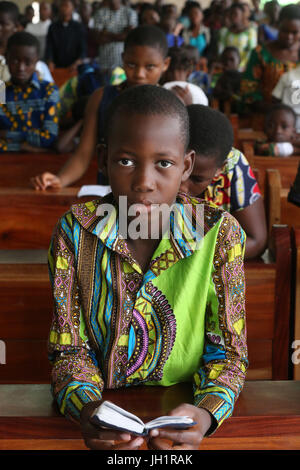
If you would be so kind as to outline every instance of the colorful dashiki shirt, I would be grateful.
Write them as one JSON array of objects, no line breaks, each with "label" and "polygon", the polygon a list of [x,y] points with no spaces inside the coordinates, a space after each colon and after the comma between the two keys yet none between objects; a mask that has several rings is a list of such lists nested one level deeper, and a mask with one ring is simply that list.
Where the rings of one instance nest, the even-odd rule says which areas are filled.
[{"label": "colorful dashiki shirt", "polygon": [[0,139],[0,152],[13,151],[19,151],[22,142],[26,142],[31,145],[37,147],[49,148],[53,145],[58,135],[58,120],[59,94],[57,86],[53,83],[47,82],[39,79],[36,73],[34,73],[30,83],[24,90],[10,81],[6,82],[6,104],[0,104],[0,130],[7,130],[6,139]]},{"label": "colorful dashiki shirt", "polygon": [[[247,356],[245,313],[245,289],[243,259],[245,236],[238,223],[230,214],[199,199],[180,194],[177,199],[180,217],[184,217],[188,230],[176,235],[178,226],[170,215],[170,236],[162,239],[154,253],[147,272],[143,272],[128,250],[125,240],[119,235],[118,210],[111,193],[102,199],[76,205],[60,219],[55,229],[49,251],[49,268],[54,297],[54,311],[49,340],[49,351],[52,364],[52,391],[61,411],[65,416],[77,420],[83,405],[92,400],[100,400],[103,388],[118,388],[143,384],[168,386],[181,382],[192,382],[194,393],[194,404],[210,411],[216,419],[215,427],[232,414],[234,404],[243,386],[248,363]],[[96,214],[103,203],[115,204],[115,213],[109,217]],[[200,230],[200,224],[204,235],[199,242],[192,238],[192,230]],[[195,216],[197,209],[202,215],[201,220]]]},{"label": "colorful dashiki shirt", "polygon": [[221,170],[220,174],[213,179],[211,183],[204,192],[203,197],[206,201],[211,201],[218,206],[231,213],[242,209],[254,203],[261,195],[259,187],[252,170],[245,156],[239,150],[232,148]]},{"label": "colorful dashiki shirt", "polygon": [[241,58],[239,66],[239,71],[243,71],[246,66],[251,52],[257,45],[257,28],[251,26],[241,32],[235,33],[224,27],[220,29],[219,34],[218,49],[218,53],[221,54],[226,47],[235,47],[238,49]]},{"label": "colorful dashiki shirt", "polygon": [[251,52],[248,63],[243,75],[241,85],[241,93],[243,101],[245,105],[253,103],[257,101],[263,101],[268,103],[272,103],[272,93],[276,85],[283,74],[295,68],[299,63],[288,61],[284,63],[273,56],[267,47],[267,45],[259,45]]}]

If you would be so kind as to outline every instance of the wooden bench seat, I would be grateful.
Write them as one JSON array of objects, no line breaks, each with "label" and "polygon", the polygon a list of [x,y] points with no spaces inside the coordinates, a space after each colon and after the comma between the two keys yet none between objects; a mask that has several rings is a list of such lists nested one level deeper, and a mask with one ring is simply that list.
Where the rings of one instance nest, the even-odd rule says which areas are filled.
[{"label": "wooden bench seat", "polygon": [[[235,406],[233,416],[225,421],[213,435],[203,439],[200,450],[295,450],[300,448],[300,381],[254,381],[246,383]],[[79,427],[59,414],[50,393],[50,386],[46,384],[24,385],[0,385],[0,450],[87,450],[82,439]],[[137,387],[115,390],[105,390],[103,397],[136,414],[145,422],[156,417],[164,415],[173,408],[184,402],[192,403],[191,384],[180,384],[170,387]],[[146,450],[145,443],[140,450]]]}]

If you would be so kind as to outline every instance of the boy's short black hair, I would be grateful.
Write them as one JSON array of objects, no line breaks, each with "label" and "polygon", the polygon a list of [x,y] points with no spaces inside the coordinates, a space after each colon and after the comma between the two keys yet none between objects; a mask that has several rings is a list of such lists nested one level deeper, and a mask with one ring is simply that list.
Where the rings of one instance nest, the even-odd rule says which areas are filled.
[{"label": "boy's short black hair", "polygon": [[231,11],[237,8],[238,9],[239,9],[243,12],[245,12],[245,8],[243,3],[236,2],[238,3],[234,3],[229,7],[229,11]]},{"label": "boy's short black hair", "polygon": [[13,2],[9,1],[0,1],[0,13],[8,14],[10,17],[13,23],[18,24],[19,20],[19,14],[20,14],[18,6]]},{"label": "boy's short black hair", "polygon": [[12,47],[19,46],[25,46],[34,47],[36,50],[38,57],[40,48],[39,42],[37,38],[31,34],[25,31],[15,32],[12,36],[10,36],[7,42],[6,54],[10,52],[9,51]]},{"label": "boy's short black hair", "polygon": [[238,56],[239,60],[239,62],[241,58],[240,53],[237,47],[233,46],[227,46],[227,48],[226,46],[221,54],[221,58],[226,52],[232,52]]},{"label": "boy's short black hair", "polygon": [[293,108],[283,103],[278,103],[276,104],[275,104],[270,108],[266,114],[265,119],[265,124],[267,124],[272,118],[275,112],[279,111],[283,111],[288,113],[293,116],[294,124],[296,124],[297,116]]},{"label": "boy's short black hair", "polygon": [[184,144],[185,152],[187,148],[189,140],[189,119],[186,107],[174,93],[162,87],[151,85],[140,85],[131,87],[124,91],[117,97],[113,101],[107,110],[106,115],[104,133],[104,139],[107,144],[109,135],[113,127],[114,118],[122,113],[146,116],[163,115],[167,117],[177,117],[180,123],[180,136]]},{"label": "boy's short black hair", "polygon": [[138,46],[146,46],[157,49],[161,52],[163,58],[166,58],[168,53],[168,45],[166,35],[159,27],[152,25],[141,25],[134,29],[129,32],[125,40],[124,45],[124,51],[131,47]]},{"label": "boy's short black hair", "polygon": [[187,70],[193,67],[193,63],[190,52],[185,48],[173,46],[175,47],[173,47],[169,48],[168,55],[170,57],[170,61],[169,70]]},{"label": "boy's short black hair", "polygon": [[200,104],[196,104],[187,106],[190,125],[190,138],[188,148],[195,151],[197,155],[214,158],[216,158],[219,166],[222,166],[233,145],[234,137],[232,126],[227,117],[219,111]]},{"label": "boy's short black hair", "polygon": [[284,6],[281,10],[279,16],[279,23],[280,23],[285,20],[299,20],[300,22],[300,6],[296,4],[291,4]]}]

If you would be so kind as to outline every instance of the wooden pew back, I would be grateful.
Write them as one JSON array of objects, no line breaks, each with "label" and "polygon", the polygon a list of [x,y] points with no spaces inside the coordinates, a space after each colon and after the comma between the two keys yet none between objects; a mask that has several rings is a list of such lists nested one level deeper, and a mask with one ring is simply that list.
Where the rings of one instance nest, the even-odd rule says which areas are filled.
[{"label": "wooden pew back", "polygon": [[49,245],[53,230],[58,220],[65,212],[69,210],[72,204],[78,203],[93,199],[93,197],[87,197],[77,198],[79,188],[68,187],[60,190],[34,191],[34,189],[20,188],[8,188],[0,189],[0,249],[47,249]]},{"label": "wooden pew back", "polygon": [[[71,154],[59,154],[54,152],[34,153],[5,153],[1,155],[0,188],[30,188],[30,180],[31,178],[47,171],[54,174],[58,173],[66,163],[71,156]],[[97,161],[96,156],[94,156],[85,174],[79,180],[74,183],[74,186],[79,187],[85,184],[96,184],[97,178]]]}]

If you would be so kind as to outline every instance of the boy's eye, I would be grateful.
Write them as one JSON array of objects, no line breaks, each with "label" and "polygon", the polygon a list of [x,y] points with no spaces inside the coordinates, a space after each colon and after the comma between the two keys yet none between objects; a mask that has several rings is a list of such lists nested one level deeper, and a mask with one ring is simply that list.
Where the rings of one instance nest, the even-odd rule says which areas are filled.
[{"label": "boy's eye", "polygon": [[163,168],[168,168],[172,165],[171,162],[165,160],[161,160],[159,163],[159,167],[160,166]]},{"label": "boy's eye", "polygon": [[129,68],[133,69],[135,66],[135,64],[133,63],[126,63],[126,66]]},{"label": "boy's eye", "polygon": [[124,158],[120,160],[119,159],[119,163],[121,166],[128,167],[133,165],[133,164],[132,160]]},{"label": "boy's eye", "polygon": [[155,66],[154,64],[153,64],[149,64],[146,66],[147,70],[151,70],[156,67]]}]

